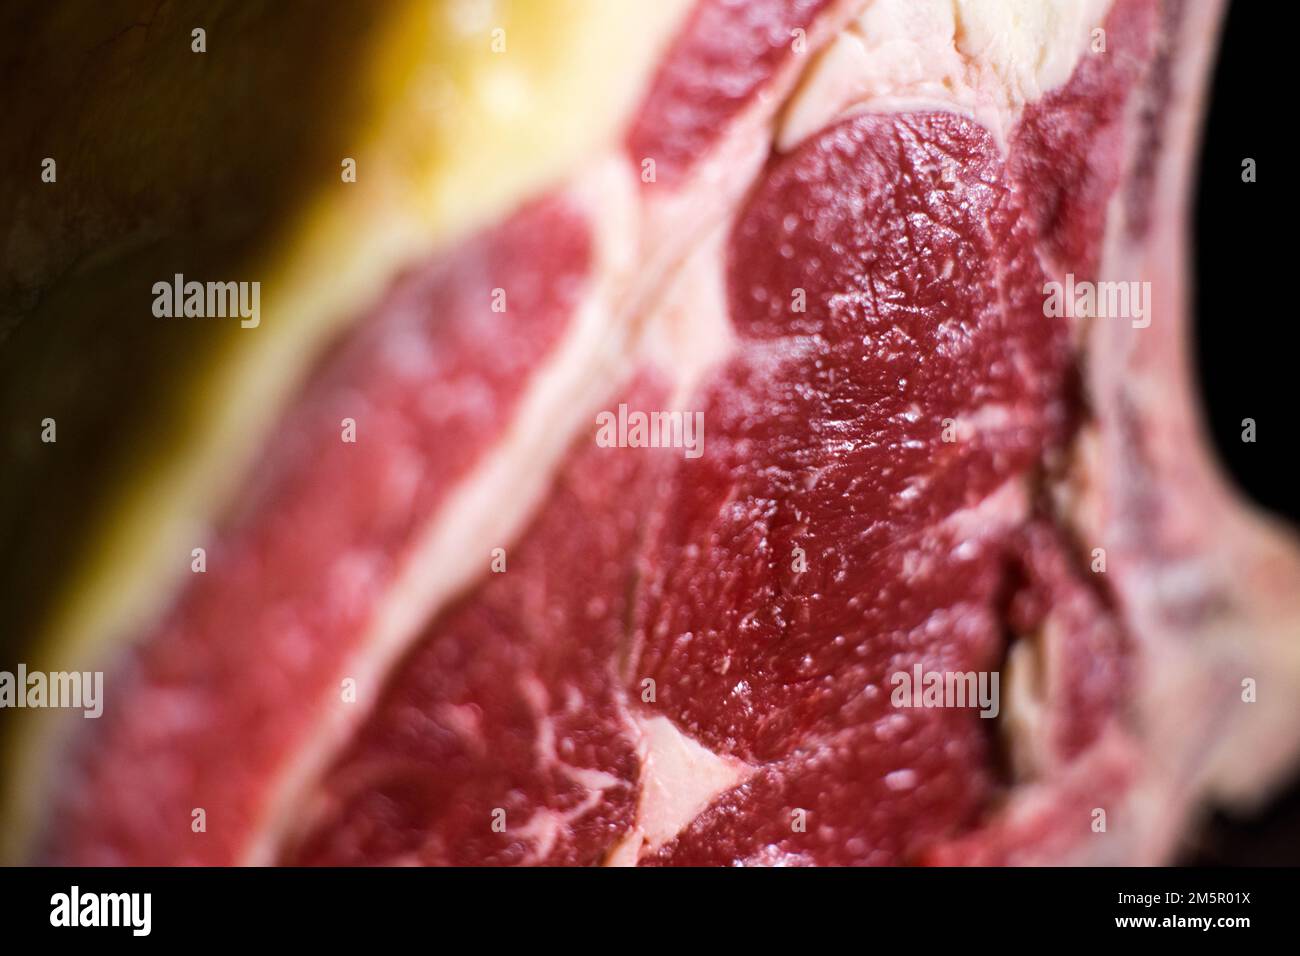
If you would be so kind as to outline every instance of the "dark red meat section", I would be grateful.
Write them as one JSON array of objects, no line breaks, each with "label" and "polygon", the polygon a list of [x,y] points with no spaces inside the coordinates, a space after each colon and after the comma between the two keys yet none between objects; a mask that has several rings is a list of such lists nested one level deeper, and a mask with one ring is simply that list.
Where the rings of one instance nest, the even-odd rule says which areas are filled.
[{"label": "dark red meat section", "polygon": [[[1028,208],[1050,268],[1084,277],[1095,274],[1110,199],[1121,179],[1125,113],[1132,91],[1148,66],[1157,18],[1157,0],[1119,0],[1105,22],[1107,52],[1086,54],[1067,85],[1026,108],[1011,142],[1012,175],[1025,186]],[[1138,163],[1148,161],[1139,150]]]},{"label": "dark red meat section", "polygon": [[[969,709],[897,710],[890,705],[889,675],[898,670],[989,671],[1001,665],[1011,606],[1020,607],[1035,543],[1023,532],[1044,453],[1069,436],[1076,406],[1067,326],[1044,318],[1034,234],[991,138],[979,125],[950,114],[857,117],[828,130],[770,168],[734,228],[727,267],[729,313],[743,344],[696,396],[708,425],[708,453],[700,459],[649,457],[644,450],[584,449],[521,551],[523,561],[438,625],[384,693],[384,704],[325,785],[331,808],[294,859],[318,862],[505,862],[526,859],[528,845],[486,827],[492,808],[507,805],[524,820],[546,807],[569,811],[582,796],[536,758],[541,730],[532,698],[560,709],[566,680],[577,680],[586,703],[578,720],[560,724],[585,767],[600,767],[625,782],[593,819],[542,857],[546,862],[597,860],[626,828],[637,775],[622,707],[668,716],[688,736],[757,767],[752,779],[719,799],[658,855],[659,862],[901,863],[973,827],[999,793],[999,759],[991,724]],[[481,712],[482,751],[474,755],[459,730],[439,721],[449,703]],[[657,682],[657,702],[642,705],[638,690],[647,676]],[[589,538],[611,514],[620,540]],[[632,643],[621,689],[613,681],[627,639]],[[807,812],[806,832],[791,830],[794,809]],[[795,547],[806,554],[807,571],[794,573]],[[542,693],[520,691],[519,680],[540,681]],[[606,616],[582,622],[589,600]],[[791,310],[794,290],[803,290],[806,310]],[[648,485],[645,473],[666,466],[669,473]],[[1082,711],[1106,710],[1110,700],[1088,701]]]},{"label": "dark red meat section", "polygon": [[627,136],[627,152],[638,164],[647,157],[656,160],[656,181],[670,185],[680,181],[727,129],[727,124],[743,111],[788,59],[795,57],[795,29],[806,31],[833,0],[700,0],[663,60]]},{"label": "dark red meat section", "polygon": [[[654,471],[649,462],[614,448],[600,448],[584,433],[524,543],[509,553],[505,572],[491,577],[478,593],[440,617],[385,690],[380,707],[329,775],[320,805],[301,845],[288,854],[289,862],[343,864],[416,863],[427,865],[594,864],[633,822],[640,762],[616,668],[625,645],[635,550]],[[663,392],[644,382],[626,400],[640,407],[660,399]],[[493,829],[493,811],[504,810],[504,828]]]},{"label": "dark red meat section", "polygon": [[[347,652],[361,642],[377,601],[385,594],[410,545],[451,487],[494,445],[514,412],[530,373],[560,340],[591,268],[588,223],[580,210],[550,199],[524,209],[500,227],[400,278],[367,323],[324,363],[290,417],[272,433],[254,485],[241,491],[237,512],[207,547],[207,572],[193,575],[154,634],[112,678],[115,690],[76,760],[80,780],[64,782],[46,853],[47,859],[77,864],[235,862],[284,763],[330,718]],[[191,832],[191,813],[200,806],[212,820],[207,833]],[[342,442],[342,419],[356,421],[356,443]],[[495,288],[506,289],[507,312],[492,311]]]},{"label": "dark red meat section", "polygon": [[[662,854],[665,861],[700,864],[783,856],[825,863],[888,862],[973,821],[993,787],[987,730],[973,711],[893,709],[888,675],[921,662],[928,671],[996,670],[1004,640],[999,616],[1006,538],[990,517],[979,534],[958,533],[944,518],[984,500],[1007,481],[1034,472],[1045,447],[1062,441],[1069,419],[1069,351],[1065,327],[1044,319],[1035,243],[992,140],[981,127],[949,113],[859,117],[828,130],[774,166],[735,227],[728,278],[730,312],[745,346],[702,396],[711,430],[709,456],[680,465],[668,498],[673,504],[646,563],[653,571],[640,602],[642,654],[638,673],[657,678],[660,709],[705,746],[766,767],[752,784],[722,799]],[[792,809],[808,811],[807,832],[791,832]],[[791,572],[796,546],[807,555],[807,572]],[[945,419],[963,429],[957,441],[943,441]],[[796,289],[806,292],[807,311],[790,310]]]}]

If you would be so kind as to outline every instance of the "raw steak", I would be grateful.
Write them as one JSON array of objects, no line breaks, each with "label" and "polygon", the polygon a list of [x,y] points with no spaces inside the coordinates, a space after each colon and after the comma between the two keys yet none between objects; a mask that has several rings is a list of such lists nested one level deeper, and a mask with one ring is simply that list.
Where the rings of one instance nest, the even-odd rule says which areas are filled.
[{"label": "raw steak", "polygon": [[[1203,806],[1256,799],[1292,765],[1300,742],[1299,560],[1293,541],[1233,500],[1204,453],[1187,374],[1186,203],[1206,72],[1221,10],[1215,0],[693,0],[613,140],[468,238],[408,263],[364,307],[286,403],[206,544],[207,570],[184,581],[111,662],[106,714],[55,747],[31,858],[77,864],[819,864],[1167,862]],[[996,717],[969,706],[899,706],[897,674],[997,674]],[[1147,282],[1145,305],[1053,313],[1048,290]]]}]

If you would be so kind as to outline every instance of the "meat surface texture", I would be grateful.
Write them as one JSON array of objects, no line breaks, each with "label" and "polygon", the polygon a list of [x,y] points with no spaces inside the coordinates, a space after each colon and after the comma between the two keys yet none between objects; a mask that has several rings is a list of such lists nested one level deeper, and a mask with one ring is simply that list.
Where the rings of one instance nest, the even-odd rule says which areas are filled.
[{"label": "meat surface texture", "polygon": [[[404,265],[340,337],[285,407],[207,545],[208,570],[182,582],[153,621],[113,654],[106,714],[69,734],[54,764],[30,859],[73,864],[778,865],[1165,863],[1206,806],[1257,800],[1292,767],[1300,744],[1300,558],[1290,537],[1233,499],[1203,449],[1187,362],[1186,208],[1207,71],[1222,10],[1214,0],[695,0],[682,15],[617,136],[550,187],[460,243]],[[901,675],[969,675],[992,699],[938,707],[898,691]],[[1149,289],[1120,313],[1049,307],[1052,288]]]}]

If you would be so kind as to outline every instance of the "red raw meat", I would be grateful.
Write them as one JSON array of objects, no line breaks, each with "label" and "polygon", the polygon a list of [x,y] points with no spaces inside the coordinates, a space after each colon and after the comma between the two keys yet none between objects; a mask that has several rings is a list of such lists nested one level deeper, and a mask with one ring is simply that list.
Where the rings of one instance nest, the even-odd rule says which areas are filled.
[{"label": "red raw meat", "polygon": [[[805,864],[1165,862],[1203,800],[1254,794],[1292,763],[1300,733],[1286,703],[1241,705],[1242,678],[1297,674],[1294,546],[1234,503],[1202,456],[1184,371],[1183,199],[1218,3],[1116,0],[1104,14],[1105,52],[1080,47],[1049,90],[1004,77],[995,53],[960,53],[975,100],[876,88],[849,68],[855,43],[883,40],[846,0],[700,0],[660,64],[617,149],[464,246],[409,269],[321,366],[276,429],[237,512],[226,517],[209,563],[119,667],[120,703],[78,739],[48,818],[40,859],[68,863],[551,864]],[[1045,285],[1071,275],[1076,282],[1146,279],[1156,288],[1148,323],[1048,317]],[[704,451],[601,447],[592,416],[620,407],[704,414]],[[900,709],[891,699],[893,674],[922,671],[1001,674],[1001,714],[994,721],[969,708]],[[498,541],[461,528],[468,507],[503,511]],[[472,491],[505,472],[534,488],[483,502]],[[338,420],[356,417],[360,444],[338,442]],[[340,681],[358,679],[360,703],[339,703]],[[199,805],[210,822],[201,839],[188,826]],[[508,294],[509,312],[491,311],[495,289]]]}]

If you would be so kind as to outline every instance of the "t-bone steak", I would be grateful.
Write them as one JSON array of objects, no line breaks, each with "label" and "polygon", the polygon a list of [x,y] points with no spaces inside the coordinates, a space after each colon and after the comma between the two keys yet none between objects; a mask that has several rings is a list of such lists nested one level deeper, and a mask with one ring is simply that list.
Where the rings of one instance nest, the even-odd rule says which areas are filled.
[{"label": "t-bone steak", "polygon": [[[300,375],[259,403],[262,425],[228,488],[207,496],[171,552],[180,575],[152,575],[144,610],[50,660],[106,670],[104,717],[32,734],[14,799],[25,860],[79,864],[764,865],[1165,863],[1207,807],[1249,805],[1285,779],[1300,749],[1300,559],[1293,539],[1235,498],[1205,450],[1188,364],[1188,207],[1206,81],[1222,10],[1214,0],[694,0],[665,5],[598,82],[572,85],[551,117],[567,137],[605,83],[632,93],[577,149],[518,142],[500,196],[416,256],[394,246]],[[492,96],[509,96],[516,58],[537,57],[546,36],[517,2],[518,27],[463,13],[459,28],[485,51],[472,67]],[[292,363],[270,295],[259,328],[232,333],[269,362]],[[650,16],[631,0],[566,4],[554,17]],[[495,172],[449,161],[442,188],[474,195]],[[342,234],[330,241],[347,256],[374,257],[375,242]],[[206,401],[239,400],[236,378]],[[386,106],[401,123],[411,97]],[[312,273],[328,293],[341,275]],[[202,574],[185,568],[202,546]]]}]

